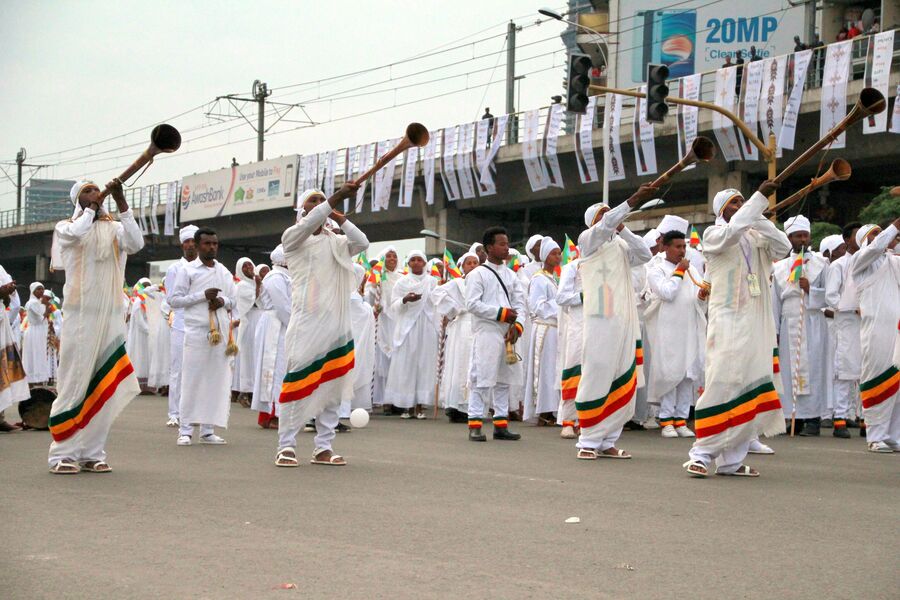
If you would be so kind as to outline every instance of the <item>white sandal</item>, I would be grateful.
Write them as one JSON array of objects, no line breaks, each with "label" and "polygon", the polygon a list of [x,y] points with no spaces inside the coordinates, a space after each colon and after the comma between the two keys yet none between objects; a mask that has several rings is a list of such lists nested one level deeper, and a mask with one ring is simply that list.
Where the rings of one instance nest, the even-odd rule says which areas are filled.
[{"label": "white sandal", "polygon": [[759,477],[760,473],[749,466],[741,464],[736,471],[728,473],[721,472],[717,471],[715,475],[726,476],[751,477]]},{"label": "white sandal", "polygon": [[699,478],[706,478],[709,474],[707,466],[702,462],[698,460],[689,460],[683,464],[683,468],[692,476]]},{"label": "white sandal", "polygon": [[623,459],[630,459],[633,457],[622,449],[612,448],[617,452],[614,454],[609,454],[604,451],[600,451],[598,454],[598,458]]},{"label": "white sandal", "polygon": [[94,461],[86,461],[80,465],[81,470],[86,472],[97,473],[108,473],[112,471],[111,467],[105,461],[99,460]]},{"label": "white sandal", "polygon": [[[334,466],[345,466],[347,463],[343,457],[328,449],[317,448],[314,452],[311,460],[311,464]],[[331,457],[327,460],[320,460],[316,457],[326,452],[331,452]]]},{"label": "white sandal", "polygon": [[875,453],[891,453],[894,451],[889,445],[882,441],[877,442],[870,442],[868,445],[868,451]]},{"label": "white sandal", "polygon": [[580,460],[597,460],[598,454],[595,449],[587,448],[582,448],[578,450],[576,458]]},{"label": "white sandal", "polygon": [[76,463],[65,459],[60,461],[50,467],[49,471],[54,474],[76,474],[81,471],[81,467]]},{"label": "white sandal", "polygon": [[275,465],[279,467],[299,467],[299,462],[296,455],[296,450],[293,448],[283,448],[276,453]]}]

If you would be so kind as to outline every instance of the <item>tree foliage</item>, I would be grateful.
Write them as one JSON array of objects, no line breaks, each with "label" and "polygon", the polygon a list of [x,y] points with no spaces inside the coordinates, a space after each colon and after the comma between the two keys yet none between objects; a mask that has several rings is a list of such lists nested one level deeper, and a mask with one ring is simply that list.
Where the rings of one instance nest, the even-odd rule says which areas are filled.
[{"label": "tree foliage", "polygon": [[860,211],[859,216],[859,220],[864,223],[882,224],[900,217],[900,197],[891,196],[889,192],[891,188],[883,187],[881,193],[874,198],[867,206]]}]

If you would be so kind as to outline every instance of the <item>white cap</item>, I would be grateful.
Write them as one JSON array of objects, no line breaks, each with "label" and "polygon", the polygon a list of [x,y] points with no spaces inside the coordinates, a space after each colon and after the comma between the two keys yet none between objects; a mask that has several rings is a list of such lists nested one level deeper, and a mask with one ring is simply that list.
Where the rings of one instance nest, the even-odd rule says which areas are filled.
[{"label": "white cap", "polygon": [[825,252],[832,253],[844,242],[843,238],[841,234],[833,234],[822,239],[819,245],[819,252],[824,254]]},{"label": "white cap", "polygon": [[544,262],[551,252],[556,249],[559,249],[560,247],[551,237],[547,236],[542,238],[541,242],[540,255],[540,261]]},{"label": "white cap", "polygon": [[535,256],[532,251],[532,248],[539,242],[543,239],[543,236],[539,234],[535,234],[529,238],[525,245],[525,249],[527,256],[533,260],[537,260]]},{"label": "white cap", "polygon": [[661,236],[671,231],[679,231],[687,235],[688,233],[689,224],[687,220],[681,217],[674,215],[665,215],[656,229]]},{"label": "white cap", "polygon": [[805,232],[809,233],[811,231],[810,226],[810,222],[804,215],[798,215],[787,219],[784,223],[784,230],[787,235],[798,232]]},{"label": "white cap", "polygon": [[713,200],[713,210],[716,217],[720,217],[727,203],[734,198],[739,197],[743,198],[741,192],[733,188],[729,188],[721,191],[716,194]]},{"label": "white cap", "polygon": [[179,231],[179,240],[181,244],[191,239],[194,239],[195,234],[200,227],[193,225],[186,225],[188,226],[181,227]]},{"label": "white cap", "polygon": [[590,206],[586,210],[584,214],[584,221],[586,226],[590,228],[593,225],[598,212],[604,208],[609,208],[608,204],[604,202],[600,202]]}]

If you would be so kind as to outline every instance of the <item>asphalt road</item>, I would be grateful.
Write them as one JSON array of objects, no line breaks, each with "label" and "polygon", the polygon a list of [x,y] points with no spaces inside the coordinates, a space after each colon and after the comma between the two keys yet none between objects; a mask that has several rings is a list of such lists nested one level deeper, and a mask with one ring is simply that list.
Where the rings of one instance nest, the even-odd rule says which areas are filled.
[{"label": "asphalt road", "polygon": [[[50,476],[46,468],[47,432],[0,435],[0,505],[5,525],[0,561],[2,599],[77,598],[580,598],[836,598],[895,599],[900,597],[900,455],[870,455],[861,439],[806,438],[770,440],[778,454],[748,460],[763,473],[759,479],[715,477],[703,480],[690,479],[681,469],[690,440],[664,440],[655,432],[625,433],[619,445],[635,455],[633,460],[576,461],[572,442],[558,438],[558,430],[512,424],[524,435],[521,442],[468,443],[465,425],[375,417],[367,428],[339,436],[335,448],[351,463],[346,467],[313,466],[304,461],[312,451],[312,434],[300,434],[300,469],[277,469],[273,464],[277,433],[255,427],[255,414],[234,405],[227,446],[176,447],[174,430],[165,428],[165,401],[159,397],[138,397],[117,421],[108,444],[111,475]],[[580,517],[580,524],[565,524],[568,517]]]}]

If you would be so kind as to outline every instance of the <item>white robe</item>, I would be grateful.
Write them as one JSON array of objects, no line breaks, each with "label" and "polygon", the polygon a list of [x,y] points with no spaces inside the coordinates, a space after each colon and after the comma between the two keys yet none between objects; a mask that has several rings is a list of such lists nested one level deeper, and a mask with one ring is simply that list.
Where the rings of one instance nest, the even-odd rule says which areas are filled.
[{"label": "white robe", "polygon": [[[862,363],[861,367],[860,390],[864,418],[868,426],[877,425],[881,431],[885,429],[884,425],[897,422],[893,416],[900,393],[900,367],[897,363],[898,327],[900,323],[900,256],[887,251],[888,244],[899,234],[897,228],[891,225],[858,252],[853,263],[853,277],[857,286],[862,319],[861,330]],[[885,441],[870,437],[868,441]]]},{"label": "white robe", "polygon": [[445,347],[443,370],[440,383],[441,408],[450,408],[467,413],[468,403],[468,371],[473,342],[472,325],[472,315],[465,309],[466,279],[457,278],[437,287],[432,294],[432,299],[438,319],[448,318]]},{"label": "white robe", "polygon": [[372,387],[375,365],[375,325],[374,310],[355,289],[351,294],[350,305],[355,357],[353,384],[354,392],[352,401],[345,400],[342,404],[340,418],[348,418],[352,410],[359,408],[370,410],[372,406]]},{"label": "white robe", "polygon": [[559,328],[559,347],[558,376],[561,399],[557,416],[557,423],[564,426],[574,426],[577,415],[575,407],[575,400],[581,376],[581,366],[583,342],[583,299],[582,284],[579,267],[580,259],[576,259],[562,268],[556,300],[560,308],[558,320]]},{"label": "white robe", "polygon": [[277,401],[287,367],[285,347],[285,337],[291,314],[291,281],[287,268],[275,264],[264,279],[257,302],[260,315],[256,322],[255,340],[254,346],[259,349],[255,356],[256,361],[251,409],[266,414],[272,414],[274,405],[274,416],[280,416],[281,409]]},{"label": "white robe", "polygon": [[[393,345],[391,353],[391,363],[385,390],[385,402],[404,409],[419,405],[434,405],[438,342],[438,334],[431,295],[438,281],[424,270],[420,276],[410,273],[400,278],[393,287],[390,311],[393,316]],[[422,295],[418,301],[403,303],[403,297],[412,292]]]},{"label": "white robe", "polygon": [[532,277],[529,285],[528,304],[532,327],[528,344],[524,394],[525,399],[523,421],[534,421],[540,414],[557,412],[560,400],[557,364],[558,336],[558,307],[556,300],[558,286],[553,276],[545,271],[540,271]]},{"label": "white robe", "polygon": [[[180,402],[180,419],[182,424],[201,424],[227,428],[230,410],[230,388],[233,358],[225,355],[230,326],[229,311],[233,309],[234,283],[231,273],[217,260],[212,267],[207,267],[198,258],[179,272],[169,300],[171,306],[184,309],[184,325],[185,329]],[[211,314],[204,291],[210,288],[219,288],[218,296],[224,300],[224,305]],[[221,333],[221,342],[214,346],[209,345],[210,323],[212,317],[212,325]]]},{"label": "white robe", "polygon": [[[698,290],[686,272],[682,278],[675,275],[676,265],[667,260],[664,253],[659,253],[648,263],[647,280],[650,293],[644,317],[649,346],[655,349],[657,359],[650,364],[648,370],[648,398],[650,402],[659,403],[662,396],[674,390],[677,385],[687,378],[696,385],[702,384],[702,379],[706,334],[705,302],[699,301],[697,297]],[[703,277],[689,264],[690,273],[699,282]]]},{"label": "white robe", "polygon": [[48,341],[48,323],[45,317],[47,308],[40,300],[31,296],[25,305],[27,320],[27,327],[23,333],[22,348],[22,359],[29,383],[40,383],[48,381],[52,375],[51,365],[47,347]]},{"label": "white robe", "polygon": [[855,255],[845,254],[830,265],[826,273],[826,304],[834,310],[833,329],[835,350],[833,367],[835,379],[850,381],[858,381],[860,376],[861,362],[860,327],[859,302],[855,283],[852,274],[852,263]]},{"label": "white robe", "polygon": [[147,384],[150,387],[158,389],[169,385],[170,353],[170,330],[169,317],[172,310],[161,293],[154,297],[150,305],[152,312],[148,313],[150,324],[150,346],[151,358]]},{"label": "white robe", "polygon": [[148,314],[151,309],[139,296],[135,295],[132,299],[129,312],[130,316],[127,328],[126,348],[135,370],[135,376],[142,381],[146,381],[149,374],[151,358],[149,342],[150,330]]},{"label": "white robe", "polygon": [[[818,418],[826,412],[828,391],[831,386],[830,371],[827,364],[828,332],[826,320],[822,309],[826,308],[825,295],[825,273],[827,260],[813,253],[805,254],[803,272],[810,284],[809,294],[802,293],[798,283],[788,282],[790,273],[796,254],[792,252],[788,257],[776,262],[773,268],[772,287],[772,301],[774,320],[779,332],[779,354],[783,393],[781,399],[785,417],[791,417],[796,400],[796,417],[802,419]],[[801,309],[801,298],[805,305]],[[805,316],[801,324],[801,313]]]},{"label": "white robe", "polygon": [[[0,305],[0,328],[0,413],[13,404],[29,398],[30,394],[21,356],[12,326],[13,321],[17,317],[20,304],[18,293],[14,290],[8,298],[9,303],[5,308],[1,302]],[[1,265],[0,268],[0,287],[9,283],[13,280]]]},{"label": "white robe", "polygon": [[255,342],[256,324],[259,317],[259,310],[255,307],[256,299],[256,281],[252,278],[248,278],[241,272],[236,275],[241,279],[236,285],[235,310],[231,318],[241,321],[235,332],[236,342],[239,349],[238,355],[235,357],[232,390],[244,393],[251,393],[254,389],[254,381],[256,358],[256,347]]},{"label": "white robe", "polygon": [[364,297],[367,303],[374,307],[380,308],[380,313],[376,316],[375,331],[375,367],[373,397],[373,405],[390,404],[384,401],[384,388],[390,367],[393,327],[393,320],[389,311],[389,305],[393,286],[401,276],[398,271],[389,271],[385,269],[383,273],[383,280],[376,284],[367,282],[364,291]]}]

